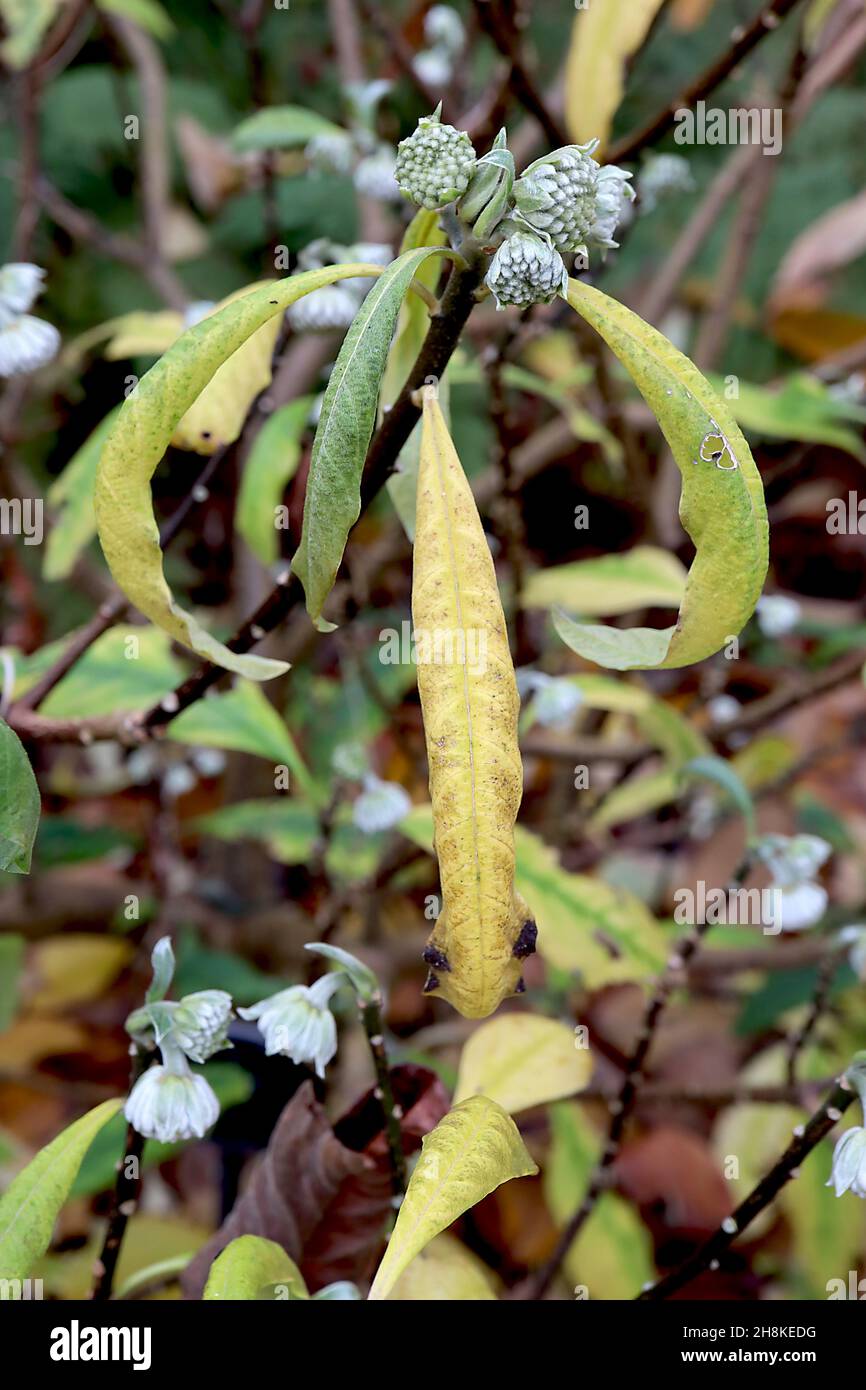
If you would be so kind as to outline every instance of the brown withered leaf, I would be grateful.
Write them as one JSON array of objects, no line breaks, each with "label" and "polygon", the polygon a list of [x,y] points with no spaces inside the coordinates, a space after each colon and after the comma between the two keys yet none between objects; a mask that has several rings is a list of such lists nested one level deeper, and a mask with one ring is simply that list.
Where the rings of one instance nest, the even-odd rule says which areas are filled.
[{"label": "brown withered leaf", "polygon": [[[335,1134],[350,1150],[361,1151],[367,1166],[346,1178],[323,1220],[309,1242],[299,1263],[311,1292],[339,1279],[363,1284],[372,1276],[384,1243],[388,1217],[392,1209],[392,1193],[387,1143],[381,1124],[381,1107],[371,1091],[335,1125]],[[448,1094],[436,1076],[422,1067],[406,1064],[391,1071],[395,1102],[403,1109],[402,1130],[404,1152],[409,1156],[419,1149],[422,1137],[433,1129],[449,1108]]]},{"label": "brown withered leaf", "polygon": [[[306,1082],[285,1107],[259,1165],[226,1221],[187,1267],[181,1281],[186,1298],[200,1298],[211,1263],[232,1238],[251,1233],[277,1241],[300,1267],[311,1293],[340,1278],[361,1284],[369,1278],[384,1243],[391,1203],[390,1167],[379,1102],[371,1089],[333,1129],[324,1110],[314,1098],[312,1083]],[[408,1064],[391,1071],[395,1100],[403,1109],[402,1132],[406,1155],[419,1149],[421,1140],[449,1108],[447,1093],[433,1072]]]},{"label": "brown withered leaf", "polygon": [[365,1158],[346,1149],[336,1138],[323,1108],[315,1100],[312,1082],[305,1082],[286,1105],[274,1130],[267,1149],[249,1183],[226,1220],[184,1271],[181,1282],[186,1298],[200,1298],[212,1262],[229,1242],[244,1233],[264,1236],[281,1244],[292,1259],[299,1263],[305,1245],[323,1219],[346,1177],[363,1169]]}]

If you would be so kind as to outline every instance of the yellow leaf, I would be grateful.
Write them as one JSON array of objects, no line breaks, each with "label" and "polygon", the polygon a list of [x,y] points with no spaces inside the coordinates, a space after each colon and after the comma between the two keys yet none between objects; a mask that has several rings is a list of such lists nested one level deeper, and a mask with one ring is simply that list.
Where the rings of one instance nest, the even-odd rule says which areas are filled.
[{"label": "yellow leaf", "polygon": [[514,886],[514,824],[522,793],[522,769],[517,740],[518,694],[494,567],[477,508],[432,388],[425,389],[417,501],[412,602],[418,677],[429,765],[430,788],[444,906],[427,945],[441,995],[466,1017],[486,1017],[518,986],[522,962],[514,953],[531,914]]},{"label": "yellow leaf", "polygon": [[132,957],[134,950],[130,942],[120,938],[81,933],[67,933],[45,940],[35,947],[33,963],[41,984],[31,1002],[34,1009],[44,1012],[53,1012],[99,997],[112,982]]},{"label": "yellow leaf", "polygon": [[422,1151],[413,1173],[384,1256],[368,1296],[375,1301],[386,1299],[405,1268],[433,1239],[469,1209],[506,1181],[538,1172],[512,1119],[493,1101],[477,1095],[453,1108],[422,1141]]},{"label": "yellow leaf", "polygon": [[184,323],[182,315],[174,311],[166,310],[157,312],[133,311],[111,323],[112,335],[104,350],[104,359],[114,361],[136,356],[159,356],[167,350],[183,331]]},{"label": "yellow leaf", "polygon": [[490,1270],[460,1242],[448,1234],[438,1235],[419,1255],[413,1259],[397,1281],[388,1297],[389,1301],[496,1301],[496,1296]]},{"label": "yellow leaf", "polygon": [[[162,1262],[186,1255],[188,1261],[205,1242],[210,1233],[207,1227],[176,1215],[170,1218],[148,1214],[138,1214],[130,1220],[122,1244],[114,1284],[115,1289],[119,1291],[142,1271]],[[100,1252],[104,1231],[99,1228],[85,1246],[62,1254],[52,1253],[45,1255],[33,1272],[44,1280],[46,1294],[61,1300],[86,1300],[93,1285],[93,1265]]]},{"label": "yellow leaf", "polygon": [[[218,369],[176,427],[171,442],[174,447],[207,456],[238,438],[250,407],[256,396],[270,384],[272,373],[272,358],[281,323],[281,316],[275,315],[250,336]],[[212,312],[216,312],[240,298],[265,286],[267,282],[259,282],[245,287],[224,299]]]},{"label": "yellow leaf", "polygon": [[586,1087],[592,1071],[592,1059],[588,1048],[577,1048],[574,1030],[558,1020],[527,1014],[509,1013],[482,1025],[471,1035],[462,1051],[455,1097],[455,1104],[472,1095],[484,1094],[512,1114],[527,1108],[570,1096]]},{"label": "yellow leaf", "polygon": [[[579,973],[587,989],[596,989],[615,981],[641,979],[659,972],[665,961],[668,951],[665,934],[643,902],[630,893],[588,876],[569,872],[560,865],[556,852],[531,832],[520,826],[515,829],[517,891],[531,896],[539,929],[539,953],[558,969]],[[430,806],[418,805],[399,823],[404,834],[428,851],[432,851],[433,827]]]},{"label": "yellow leaf", "polygon": [[566,127],[573,141],[581,144],[598,137],[603,148],[607,143],[614,115],[623,96],[626,65],[642,43],[664,0],[630,0],[624,5],[602,0],[578,11],[574,18],[566,69]]},{"label": "yellow leaf", "polygon": [[0,1034],[0,1070],[9,1075],[24,1074],[44,1057],[60,1055],[71,1052],[84,1052],[87,1048],[87,1036],[84,1030],[76,1024],[64,1020],[30,1017],[17,1020]]},{"label": "yellow leaf", "polygon": [[287,663],[234,652],[216,639],[174,600],[164,575],[158,528],[153,514],[150,481],[179,424],[221,368],[257,332],[305,294],[338,280],[363,275],[379,276],[381,268],[360,264],[349,264],[312,271],[269,284],[227,304],[184,333],[150,369],[127,398],[104,445],[97,472],[94,505],[100,542],[112,575],[131,603],[175,640],[203,657],[250,679],[267,680],[285,672]]}]

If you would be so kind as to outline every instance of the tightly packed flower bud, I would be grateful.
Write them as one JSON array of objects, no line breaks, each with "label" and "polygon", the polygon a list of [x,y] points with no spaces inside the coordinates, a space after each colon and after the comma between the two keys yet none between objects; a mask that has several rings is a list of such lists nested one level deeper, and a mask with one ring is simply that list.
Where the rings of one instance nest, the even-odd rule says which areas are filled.
[{"label": "tightly packed flower bud", "polygon": [[586,254],[589,243],[613,247],[612,235],[621,217],[626,198],[633,196],[626,181],[632,176],[616,166],[601,167],[591,156],[598,141],[593,141],[585,146],[572,145],[561,148],[530,165],[514,186],[516,209],[528,224],[549,236],[558,250]]},{"label": "tightly packed flower bud", "polygon": [[347,175],[351,169],[354,155],[354,147],[352,139],[348,133],[336,132],[320,132],[312,137],[307,143],[304,153],[309,164],[316,172],[340,175]]},{"label": "tightly packed flower bud", "polygon": [[192,1061],[202,1063],[215,1053],[228,1047],[227,1031],[232,1015],[232,1005],[231,996],[223,990],[214,989],[200,991],[183,997],[172,1012],[172,1038]]},{"label": "tightly packed flower bud", "polygon": [[448,124],[440,123],[438,112],[420,120],[413,134],[399,143],[395,175],[401,192],[412,201],[429,210],[442,208],[462,195],[466,190],[476,165],[476,154],[468,135]]},{"label": "tightly packed flower bud", "polygon": [[549,303],[560,293],[564,293],[567,285],[567,273],[559,252],[543,238],[531,232],[516,231],[506,239],[498,249],[492,261],[486,277],[486,283],[495,297],[498,310],[512,304],[522,308],[538,303]]},{"label": "tightly packed flower bud", "polygon": [[60,346],[60,334],[54,326],[30,314],[24,314],[0,328],[0,377],[9,377],[34,371],[46,364],[54,358]]},{"label": "tightly packed flower bud", "polygon": [[45,271],[32,263],[20,262],[12,262],[4,265],[0,271],[0,320],[7,322],[30,309],[36,298],[42,293]]}]

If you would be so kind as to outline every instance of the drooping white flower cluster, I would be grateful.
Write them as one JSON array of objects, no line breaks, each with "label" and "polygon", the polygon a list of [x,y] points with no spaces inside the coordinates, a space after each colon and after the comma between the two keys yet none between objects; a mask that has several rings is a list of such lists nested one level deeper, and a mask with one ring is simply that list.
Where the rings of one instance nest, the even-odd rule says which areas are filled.
[{"label": "drooping white flower cluster", "polygon": [[[837,1142],[834,1150],[830,1177],[826,1185],[834,1188],[836,1197],[840,1197],[849,1190],[861,1199],[866,1198],[866,1128],[861,1125],[852,1127],[845,1131]],[[866,1052],[857,1052],[845,1074],[846,1082],[857,1091],[861,1107],[866,1119]]]},{"label": "drooping white flower cluster", "polygon": [[760,839],[755,848],[756,857],[768,867],[776,894],[776,908],[773,921],[782,931],[793,932],[805,930],[815,925],[823,917],[830,897],[823,885],[816,881],[817,874],[832,852],[832,846],[819,836],[807,834],[789,836],[778,834],[767,834]]},{"label": "drooping white flower cluster", "polygon": [[450,5],[436,4],[429,9],[424,18],[424,36],[426,47],[415,56],[412,66],[415,72],[430,88],[443,88],[451,79],[455,60],[464,49],[466,36],[463,22],[459,14]]},{"label": "drooping white flower cluster", "polygon": [[390,88],[390,82],[377,80],[372,82],[349,84],[345,91],[351,114],[349,129],[332,128],[319,131],[307,142],[304,153],[310,169],[315,173],[347,177],[350,173],[358,193],[365,197],[387,202],[399,200],[399,191],[394,176],[396,152],[393,146],[381,140],[375,130],[376,109],[381,99]]},{"label": "drooping white flower cluster", "polygon": [[33,263],[7,263],[0,270],[0,376],[9,377],[35,371],[53,359],[60,347],[60,335],[55,327],[27,312],[42,291],[45,272]]},{"label": "drooping white flower cluster", "polygon": [[[144,1006],[129,1016],[126,1027],[140,1049],[158,1050],[161,1061],[148,1067],[134,1084],[123,1109],[128,1120],[141,1135],[167,1144],[204,1136],[220,1116],[219,1100],[205,1077],[192,1072],[189,1062],[202,1063],[231,1044],[227,1033],[233,1015],[231,997],[223,990],[203,990],[185,996],[176,1002],[165,999],[174,974],[174,958],[170,940],[166,936],[157,943],[152,956],[153,979]],[[286,1055],[299,1064],[311,1064],[320,1078],[337,1049],[337,1025],[328,1003],[337,989],[348,980],[362,1005],[380,997],[378,981],[368,966],[340,948],[324,943],[313,943],[307,948],[334,962],[338,968],[318,979],[312,986],[294,985],[237,1012],[243,1019],[255,1021],[263,1037],[266,1055]]]}]

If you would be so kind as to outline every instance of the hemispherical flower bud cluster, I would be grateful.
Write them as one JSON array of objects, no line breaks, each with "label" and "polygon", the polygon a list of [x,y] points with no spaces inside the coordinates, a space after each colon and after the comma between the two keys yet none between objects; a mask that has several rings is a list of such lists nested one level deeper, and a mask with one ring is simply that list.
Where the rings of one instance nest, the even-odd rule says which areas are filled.
[{"label": "hemispherical flower bud cluster", "polygon": [[631,175],[615,166],[602,167],[591,157],[599,142],[591,141],[586,146],[572,145],[557,150],[532,163],[515,183],[514,196],[517,213],[529,226],[547,235],[559,251],[587,255],[590,244],[606,247],[614,247],[613,233],[621,217],[626,200],[634,195],[628,183]]},{"label": "hemispherical flower bud cluster", "polygon": [[183,997],[172,1011],[172,1038],[190,1060],[201,1064],[214,1054],[230,1046],[227,1034],[232,1015],[232,997],[223,990],[214,989],[200,991]]},{"label": "hemispherical flower bud cluster", "polygon": [[510,305],[524,308],[537,303],[549,303],[567,288],[567,271],[559,253],[548,240],[532,232],[518,230],[509,235],[495,253],[485,279],[496,300],[498,310]]},{"label": "hemispherical flower bud cluster", "polygon": [[[370,277],[351,277],[317,289],[297,300],[287,311],[287,319],[294,332],[325,332],[346,329],[351,324],[373,283]],[[328,265],[355,262],[386,266],[392,259],[392,248],[384,243],[360,243],[347,247],[320,238],[308,245],[299,255],[298,262],[299,270],[305,271],[322,268]]]},{"label": "hemispherical flower bud cluster", "polygon": [[461,196],[466,190],[476,166],[476,153],[467,133],[440,121],[438,109],[430,117],[422,118],[412,135],[400,142],[398,147],[395,177],[401,192],[413,202],[429,210],[440,209]]}]

